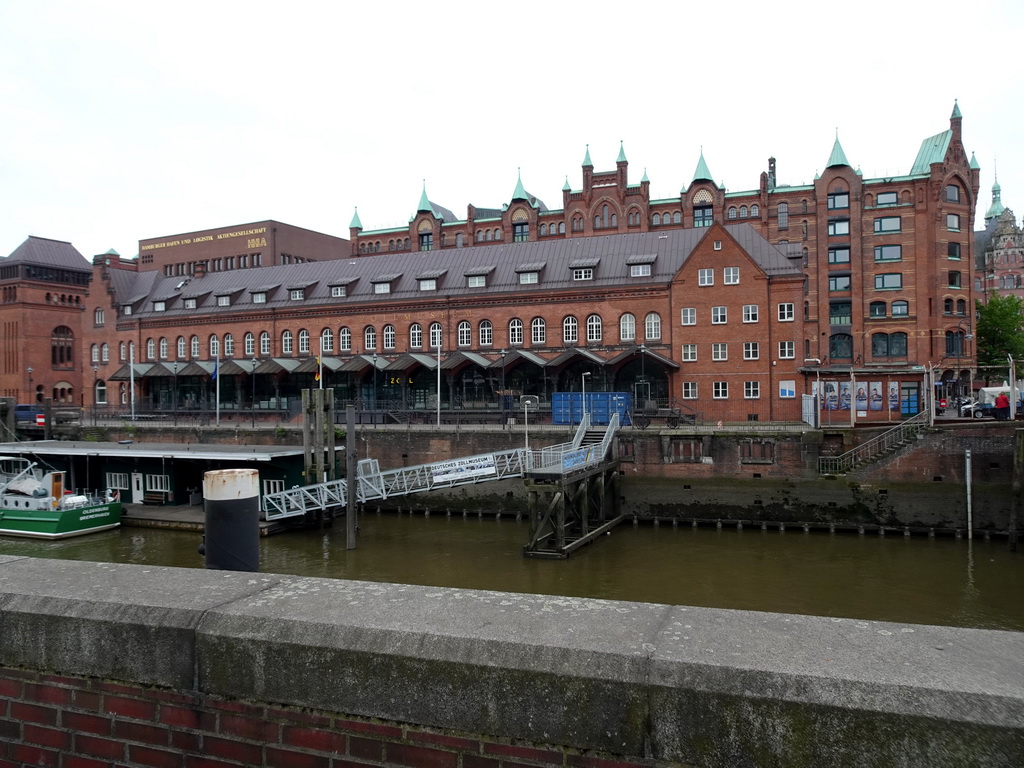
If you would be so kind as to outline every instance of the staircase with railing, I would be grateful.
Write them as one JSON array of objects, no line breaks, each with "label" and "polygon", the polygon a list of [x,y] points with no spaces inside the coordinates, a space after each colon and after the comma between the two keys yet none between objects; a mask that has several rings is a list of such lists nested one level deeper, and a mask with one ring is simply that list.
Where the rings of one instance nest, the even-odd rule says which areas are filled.
[{"label": "staircase with railing", "polygon": [[930,424],[928,411],[923,411],[875,437],[838,456],[832,457],[820,457],[818,461],[818,474],[829,475],[840,475],[895,451],[915,440],[920,433]]}]

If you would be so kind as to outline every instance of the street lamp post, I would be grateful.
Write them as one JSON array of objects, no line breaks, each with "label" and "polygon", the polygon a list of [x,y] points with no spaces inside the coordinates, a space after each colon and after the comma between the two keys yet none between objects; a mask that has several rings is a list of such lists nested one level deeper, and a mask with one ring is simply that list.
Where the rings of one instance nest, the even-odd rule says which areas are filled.
[{"label": "street lamp post", "polygon": [[252,424],[255,429],[256,423],[256,378],[255,373],[258,362],[258,359],[254,357],[252,360],[252,369],[251,373],[252,383]]},{"label": "street lamp post", "polygon": [[93,414],[93,426],[97,426],[97,411],[98,405],[97,401],[98,379],[98,366],[93,365],[94,378],[92,410]]},{"label": "street lamp post", "polygon": [[591,372],[581,372],[581,399],[582,401],[581,406],[582,412],[581,421],[586,418],[587,414],[586,389],[586,383],[587,377],[591,375]]},{"label": "street lamp post", "polygon": [[506,415],[505,405],[506,401],[505,382],[505,361],[507,350],[503,348],[500,352],[501,364],[501,390],[499,395],[501,403],[500,408],[502,416],[502,421],[503,427],[508,424],[508,419]]},{"label": "street lamp post", "polygon": [[177,389],[177,378],[179,363],[175,361],[171,364],[173,377],[172,398],[172,407],[174,415],[173,417],[175,426],[177,426],[178,400]]},{"label": "street lamp post", "polygon": [[371,402],[374,413],[373,416],[373,423],[376,424],[376,419],[377,391],[377,366],[378,356],[375,351],[372,356],[373,370],[373,386]]},{"label": "street lamp post", "polygon": [[33,369],[30,365],[27,369],[29,384],[29,388],[28,393],[29,397],[26,402],[35,402],[33,388]]}]

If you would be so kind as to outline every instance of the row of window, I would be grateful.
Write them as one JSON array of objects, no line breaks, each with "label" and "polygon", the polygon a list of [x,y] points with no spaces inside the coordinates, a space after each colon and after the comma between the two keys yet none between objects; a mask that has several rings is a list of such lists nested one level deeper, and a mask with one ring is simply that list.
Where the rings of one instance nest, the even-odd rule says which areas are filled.
[{"label": "row of window", "polygon": [[[743,399],[759,399],[761,395],[761,385],[760,381],[743,381]],[[712,399],[721,400],[729,398],[729,381],[712,381]],[[699,391],[698,382],[684,381],[682,385],[682,398],[686,400],[695,400],[699,398]],[[795,397],[795,381],[792,389],[780,389],[780,397],[788,398]]]},{"label": "row of window", "polygon": [[[905,358],[908,354],[908,336],[905,332],[883,333],[872,333],[871,340],[871,353],[874,358]],[[853,335],[842,333],[837,333],[829,337],[829,357],[833,360],[848,360],[853,358]]]},{"label": "row of window", "polygon": [[[759,206],[755,204],[748,208],[745,204],[739,207],[731,206],[727,212],[727,218],[733,220],[738,218],[742,219],[750,217],[755,218],[759,217]],[[788,209],[787,203],[780,203],[780,216],[782,211]],[[787,206],[784,210],[783,206]]]},{"label": "row of window", "polygon": [[[698,270],[698,286],[704,287],[713,286],[715,283],[714,276],[715,270],[712,268],[702,268]],[[726,267],[722,269],[723,275],[723,285],[737,285],[740,281],[739,267]],[[716,249],[720,249],[720,241],[715,241]]]},{"label": "row of window", "polygon": [[[722,362],[729,360],[729,344],[725,342],[711,342],[711,360],[715,362]],[[760,359],[760,343],[755,341],[742,342],[743,354],[743,360],[750,361]],[[686,362],[698,362],[698,343],[684,343],[681,348],[681,362]],[[779,341],[777,348],[779,359],[796,359],[795,341]]]},{"label": "row of window", "polygon": [[[777,317],[780,322],[791,322],[795,320],[795,303],[784,302],[777,305]],[[742,323],[759,323],[759,304],[747,304],[742,306]],[[711,311],[711,324],[726,324],[728,320],[728,311],[726,306],[712,306]],[[683,307],[681,311],[681,324],[685,326],[697,325],[697,307]]]},{"label": "row of window", "polygon": [[[198,261],[168,264],[163,267],[164,276],[190,276],[195,274],[197,268],[201,265],[204,270],[211,272],[231,271],[236,269],[257,268],[262,266],[262,253],[252,253],[226,257],[221,257]],[[302,259],[296,259],[294,263],[300,263]]]},{"label": "row of window", "polygon": [[[352,352],[353,332],[349,327],[342,327],[336,334],[328,327],[320,333],[320,352],[334,353],[336,340],[339,351]],[[281,338],[281,354],[310,354],[311,333],[303,328],[296,336],[290,329],[283,332]],[[257,342],[260,356],[272,355],[270,332],[264,331],[257,336],[249,331],[243,337],[242,355],[249,356],[257,354]],[[591,314],[582,323],[587,343],[599,343],[603,341],[604,324],[600,315]],[[175,350],[179,359],[201,357],[200,338],[178,336]],[[209,356],[215,357],[222,353],[226,356],[235,355],[235,342],[233,334],[228,333],[223,335],[223,348],[217,335],[209,336]],[[150,360],[168,359],[171,347],[168,338],[149,338],[146,343],[146,357]],[[632,313],[624,313],[619,320],[619,337],[621,342],[637,341],[637,319]],[[568,316],[562,320],[562,344],[574,344],[580,341],[580,322],[575,316]],[[643,320],[644,340],[657,341],[661,339],[661,317],[656,313],[648,313]],[[533,345],[547,344],[547,321],[538,317],[530,321],[530,338]],[[525,325],[519,318],[509,321],[508,337],[510,345],[523,345],[525,336]],[[494,339],[493,325],[488,319],[477,324],[477,345],[491,347]],[[473,347],[473,325],[468,321],[461,321],[457,327],[457,342],[460,347]],[[381,330],[383,350],[395,350],[397,343],[397,328],[388,323]],[[423,347],[424,330],[421,324],[415,323],[409,326],[409,348],[416,349]],[[366,326],[363,331],[364,350],[377,350],[378,334],[376,326]],[[433,322],[428,329],[430,348],[437,348],[443,344],[443,326]],[[107,362],[108,348],[105,344],[100,347],[93,345],[93,362]],[[120,360],[127,360],[132,344],[121,341]]]}]

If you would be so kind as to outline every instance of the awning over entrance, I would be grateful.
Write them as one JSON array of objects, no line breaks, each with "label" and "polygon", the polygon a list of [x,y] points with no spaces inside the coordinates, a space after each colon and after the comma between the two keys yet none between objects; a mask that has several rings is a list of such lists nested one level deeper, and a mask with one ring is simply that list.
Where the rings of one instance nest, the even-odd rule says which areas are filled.
[{"label": "awning over entrance", "polygon": [[210,376],[214,370],[215,362],[211,361],[191,361],[183,368],[178,372],[178,376]]},{"label": "awning over entrance", "polygon": [[[291,373],[317,373],[319,369],[319,365],[316,356],[304,359],[295,366]],[[322,357],[322,364],[324,369],[332,373],[343,369],[347,362],[340,358],[334,357]]]},{"label": "awning over entrance", "polygon": [[[357,355],[342,365],[337,371],[347,373],[362,373],[366,368],[374,366],[374,355],[363,355]],[[376,363],[376,369],[381,370],[386,369],[389,364],[388,360],[378,355]]]},{"label": "awning over entrance", "polygon": [[592,362],[602,366],[606,365],[609,361],[605,359],[588,349],[582,348],[574,348],[560,354],[545,365],[550,368],[556,368],[572,360],[577,357],[582,357]]},{"label": "awning over entrance", "polygon": [[291,358],[272,358],[261,361],[255,372],[259,375],[270,374],[274,374],[284,372],[290,373],[295,371],[300,364],[301,361]]},{"label": "awning over entrance", "polygon": [[485,369],[491,367],[500,367],[500,357],[498,361],[493,361],[480,354],[466,351],[456,351],[446,357],[443,361],[441,366],[442,370],[449,370],[460,367],[467,362]]},{"label": "awning over entrance", "polygon": [[436,357],[421,353],[405,353],[392,362],[386,365],[384,370],[393,371],[406,371],[418,365],[434,371],[437,367],[437,361]]},{"label": "awning over entrance", "polygon": [[[106,380],[115,381],[128,381],[131,377],[131,368],[129,364],[124,364],[113,374]],[[134,374],[136,378],[141,378],[151,368],[153,364],[145,363],[136,363],[134,366]]]},{"label": "awning over entrance", "polygon": [[639,360],[640,355],[643,354],[646,358],[651,359],[671,369],[680,369],[679,364],[650,349],[645,349],[642,353],[638,346],[637,348],[623,352],[605,363],[612,366],[628,360],[634,357]]},{"label": "awning over entrance", "polygon": [[236,375],[252,373],[258,366],[260,360],[240,359],[235,358],[220,361],[218,375]]},{"label": "awning over entrance", "polygon": [[[539,367],[545,367],[549,361],[535,353],[520,349],[515,349],[505,356],[505,366],[508,366],[519,360],[524,360]],[[492,362],[492,367],[495,365]]]}]

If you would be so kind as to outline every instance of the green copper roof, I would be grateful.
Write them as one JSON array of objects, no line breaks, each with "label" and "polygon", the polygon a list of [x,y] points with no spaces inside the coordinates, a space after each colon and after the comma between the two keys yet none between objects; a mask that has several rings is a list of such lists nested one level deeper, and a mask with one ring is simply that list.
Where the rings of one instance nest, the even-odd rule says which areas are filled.
[{"label": "green copper roof", "polygon": [[433,212],[433,209],[426,192],[425,183],[424,179],[423,187],[420,200],[417,208],[417,212],[422,212],[424,211]]},{"label": "green copper roof", "polygon": [[586,152],[584,160],[582,165],[585,167],[589,166],[592,167],[593,165],[590,157],[589,150],[589,143],[586,146]]},{"label": "green copper roof", "polygon": [[849,166],[849,163],[840,143],[837,135],[830,155],[826,164],[826,168],[838,166]]},{"label": "green copper roof", "polygon": [[970,162],[969,167],[974,170],[980,170],[980,166],[975,156],[973,151]]},{"label": "green copper roof", "polygon": [[120,256],[120,254],[113,248],[111,248],[102,255],[111,256]]},{"label": "green copper roof", "polygon": [[713,181],[713,178],[709,170],[703,155],[703,151],[701,149],[700,157],[692,181],[694,182],[702,180]]},{"label": "green copper roof", "polygon": [[962,118],[962,115],[959,109],[957,100],[955,99],[954,103],[954,107],[953,111],[951,115],[951,119]]},{"label": "green copper roof", "polygon": [[363,227],[361,223],[360,219],[358,215],[358,208],[356,207],[353,217],[350,224],[350,228],[359,229],[361,230]]},{"label": "green copper roof", "polygon": [[643,175],[641,181],[641,183],[649,183],[649,180],[646,167],[645,167]]},{"label": "green copper roof", "polygon": [[942,162],[945,158],[952,136],[952,130],[947,130],[923,140],[916,158],[909,175],[930,173],[930,166],[934,163]]},{"label": "green copper roof", "polygon": [[515,189],[511,198],[512,201],[519,200],[528,200],[529,196],[524,187],[521,180],[521,168],[516,172],[518,173],[517,184]]},{"label": "green copper roof", "polygon": [[1001,187],[996,179],[992,189],[992,203],[985,215],[986,220],[997,218],[1005,211],[1005,207],[1001,202]]},{"label": "green copper roof", "polygon": [[628,162],[625,155],[624,150],[623,142],[624,141],[620,140],[620,150],[616,162],[621,163]]},{"label": "green copper roof", "polygon": [[564,184],[562,188],[563,191],[571,191],[571,187],[568,181],[567,175],[566,174],[566,179]]}]

